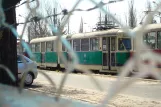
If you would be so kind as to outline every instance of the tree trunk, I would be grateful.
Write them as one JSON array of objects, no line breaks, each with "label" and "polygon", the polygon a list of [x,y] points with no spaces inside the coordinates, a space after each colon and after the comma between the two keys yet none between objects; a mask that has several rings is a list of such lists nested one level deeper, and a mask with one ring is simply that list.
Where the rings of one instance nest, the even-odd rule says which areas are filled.
[{"label": "tree trunk", "polygon": [[[0,70],[0,83],[6,84],[9,85],[15,86],[19,85],[17,83],[18,76],[17,63],[17,39],[8,28],[2,28],[1,26],[0,33],[0,64],[4,65],[11,70],[11,71],[15,77],[16,78],[16,82],[13,82],[5,70],[1,69]],[[12,8],[10,9],[6,11],[5,10],[6,21],[8,24],[12,24],[16,23],[16,17],[15,8]]]}]

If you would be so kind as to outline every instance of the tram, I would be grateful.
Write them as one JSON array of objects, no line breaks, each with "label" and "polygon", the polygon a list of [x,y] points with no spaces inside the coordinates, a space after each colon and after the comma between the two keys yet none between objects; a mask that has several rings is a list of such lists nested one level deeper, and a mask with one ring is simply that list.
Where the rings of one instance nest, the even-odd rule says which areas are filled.
[{"label": "tram", "polygon": [[[149,24],[149,25],[145,27],[144,32],[143,38],[142,38],[144,43],[148,45],[152,51],[158,54],[161,54],[161,24]],[[159,71],[161,67],[161,63],[157,63],[157,68],[160,68],[158,69]],[[135,47],[132,53],[131,51],[131,58],[135,52]],[[149,60],[147,60],[143,62],[147,63],[145,64],[149,64]],[[135,46],[135,40],[133,43],[133,46]],[[144,49],[143,49],[142,51],[149,51]],[[139,27],[134,28],[136,29]]]},{"label": "tram", "polygon": [[[88,68],[88,69],[97,71],[102,72],[111,72],[116,73],[119,71],[120,67],[124,65],[125,62],[129,59],[130,55],[130,53],[133,49],[133,42],[132,38],[128,37],[121,29],[109,29],[111,30],[103,31],[99,31],[86,33],[82,33],[69,35],[62,36],[65,38],[69,41],[73,49],[76,53],[79,59],[79,65],[82,67]],[[37,38],[30,41],[32,51],[35,55],[38,66],[48,68],[57,67],[64,68],[64,66],[60,59],[59,55],[57,55],[56,50],[56,36],[51,36],[53,37],[49,37]],[[61,43],[61,49],[62,51],[66,56],[68,60],[68,53],[69,52]]]}]

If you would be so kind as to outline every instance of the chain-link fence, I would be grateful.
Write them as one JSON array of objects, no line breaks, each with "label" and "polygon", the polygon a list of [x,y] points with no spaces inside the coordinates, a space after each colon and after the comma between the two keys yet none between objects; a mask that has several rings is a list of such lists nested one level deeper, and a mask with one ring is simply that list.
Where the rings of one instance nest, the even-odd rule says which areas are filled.
[{"label": "chain-link fence", "polygon": [[[107,92],[108,94],[104,96],[99,106],[103,107],[104,106],[115,96],[123,90],[134,83],[137,79],[137,78],[141,78],[146,76],[150,74],[160,80],[161,78],[159,71],[158,73],[156,67],[157,63],[161,63],[161,58],[158,54],[153,52],[147,45],[142,42],[143,40],[143,32],[148,24],[152,17],[159,8],[161,4],[161,3],[155,8],[154,12],[148,14],[148,15],[145,21],[141,26],[136,29],[131,30],[131,29],[125,26],[116,19],[112,14],[107,11],[106,10],[102,5],[94,0],[88,0],[91,2],[96,5],[100,10],[106,14],[108,14],[117,24],[121,26],[121,28],[124,32],[128,34],[129,37],[134,38],[136,42],[135,45],[135,52],[132,58],[129,59],[121,70],[120,74],[118,76],[117,80],[113,83],[111,87]],[[68,106],[66,105],[72,106],[69,104],[76,104],[76,106],[91,106],[87,104],[84,104],[67,101],[67,102],[62,101],[62,100],[59,102],[63,87],[65,83],[65,82],[68,78],[69,73],[73,71],[75,69],[77,69],[84,72],[88,74],[91,79],[93,80],[93,84],[95,84],[97,88],[102,89],[101,86],[97,80],[91,75],[91,71],[85,68],[81,68],[78,63],[78,58],[76,54],[71,47],[70,43],[64,38],[62,38],[64,25],[65,26],[71,16],[71,14],[75,11],[76,7],[84,0],[77,0],[72,9],[64,15],[63,21],[60,24],[59,30],[53,26],[50,26],[50,28],[57,36],[57,49],[57,53],[60,57],[65,66],[66,70],[62,79],[59,87],[55,86],[55,84],[45,73],[40,71],[39,73],[42,73],[51,83],[55,88],[57,91],[55,98],[55,101],[52,106]],[[34,94],[29,92],[23,92],[23,86],[25,75],[20,83],[19,92],[15,89],[11,87],[7,88],[6,86],[1,85],[1,90],[4,90],[0,92],[1,103],[0,103],[3,107],[7,106],[7,101],[13,102],[14,103],[11,103],[17,107],[21,101],[23,101],[25,106],[25,100],[30,100],[31,105],[35,107],[39,104],[37,100],[42,101],[41,106],[51,106],[50,104],[51,99],[47,97],[40,97],[38,94]],[[2,0],[0,0],[0,7],[1,24],[6,27],[9,28],[13,32],[15,36],[20,38],[20,41],[22,45],[27,51],[28,55],[34,60],[34,56],[28,45],[23,41],[22,42],[23,35],[27,25],[29,18],[32,14],[36,14],[36,10],[37,10],[40,4],[39,0],[35,0],[36,4],[34,7],[29,5],[30,0],[27,0],[26,6],[30,12],[29,12],[25,22],[24,25],[21,35],[18,35],[18,34],[15,28],[5,22],[5,17],[4,12],[2,6]],[[72,59],[71,63],[67,62],[67,61],[63,53],[61,52],[60,43],[64,44],[64,45],[70,52],[69,54]],[[137,67],[138,73],[132,77],[128,79],[124,80],[124,77],[127,76],[132,69],[137,69],[134,67]],[[15,79],[11,72],[6,68],[8,67],[1,66],[1,68],[5,69],[8,74],[12,78],[13,82]],[[144,56],[144,59],[150,60],[150,64],[147,66],[142,60]],[[46,20],[46,17],[38,16],[42,18],[40,19],[45,21],[47,24],[49,20]],[[13,98],[14,99],[18,99],[19,102],[14,102]],[[141,51],[145,49],[149,51]],[[12,106],[13,107],[12,105],[8,104],[8,106]],[[39,97],[34,98],[36,97],[34,96],[39,96]],[[26,63],[24,59],[24,63]],[[27,75],[27,70],[26,73]],[[9,96],[11,97],[6,97]]]}]

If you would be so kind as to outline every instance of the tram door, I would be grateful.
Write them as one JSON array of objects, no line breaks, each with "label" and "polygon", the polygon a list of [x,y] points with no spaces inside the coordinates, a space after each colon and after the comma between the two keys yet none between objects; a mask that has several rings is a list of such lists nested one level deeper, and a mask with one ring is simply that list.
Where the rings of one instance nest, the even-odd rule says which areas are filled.
[{"label": "tram door", "polygon": [[102,55],[103,53],[102,58],[103,62],[102,65],[102,69],[105,70],[116,70],[116,37],[103,37],[102,40]]},{"label": "tram door", "polygon": [[41,42],[41,66],[45,66],[45,42]]},{"label": "tram door", "polygon": [[110,48],[111,48],[110,51],[110,63],[111,69],[110,70],[116,71],[117,70],[116,63],[116,37],[112,37],[110,38],[111,40],[110,45],[111,43]]},{"label": "tram door", "polygon": [[103,37],[102,40],[102,55],[103,53],[102,57],[102,61],[103,61],[102,65],[102,69],[105,70],[110,70],[111,69],[110,64],[110,56],[111,58],[110,51],[110,37]]}]

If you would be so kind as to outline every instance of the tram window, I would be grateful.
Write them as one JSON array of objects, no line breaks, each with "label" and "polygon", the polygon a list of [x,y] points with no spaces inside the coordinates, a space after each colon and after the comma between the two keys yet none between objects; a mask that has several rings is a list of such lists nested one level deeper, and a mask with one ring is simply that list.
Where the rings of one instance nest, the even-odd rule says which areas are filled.
[{"label": "tram window", "polygon": [[131,39],[129,38],[119,38],[118,41],[118,50],[131,50]]},{"label": "tram window", "polygon": [[46,43],[46,51],[48,52],[52,52],[53,50],[53,43],[54,42],[50,41]]},{"label": "tram window", "polygon": [[41,52],[45,52],[45,42],[42,42],[41,45]]},{"label": "tram window", "polygon": [[40,43],[36,43],[35,46],[35,52],[40,52]]},{"label": "tram window", "polygon": [[87,38],[83,39],[81,39],[81,51],[89,51],[89,39]]},{"label": "tram window", "polygon": [[143,36],[143,42],[147,44],[147,38],[148,34],[147,34]]},{"label": "tram window", "polygon": [[73,40],[73,50],[76,51],[80,51],[80,39],[77,39]]},{"label": "tram window", "polygon": [[35,44],[31,44],[31,48],[32,52],[35,52]]},{"label": "tram window", "polygon": [[122,39],[120,37],[118,40],[118,50],[124,50],[124,46],[122,42]]},{"label": "tram window", "polygon": [[115,38],[113,38],[115,37],[111,38],[111,51],[115,51],[116,46],[115,45]]},{"label": "tram window", "polygon": [[102,50],[104,51],[108,50],[107,42],[107,38],[103,37],[102,40]]},{"label": "tram window", "polygon": [[90,49],[91,51],[95,51],[99,50],[99,38],[91,38],[90,41]]},{"label": "tram window", "polygon": [[161,32],[160,30],[157,34],[157,48],[160,49],[161,49]]},{"label": "tram window", "polygon": [[151,32],[147,33],[144,37],[144,42],[153,49],[155,49],[156,41],[156,32]]}]

